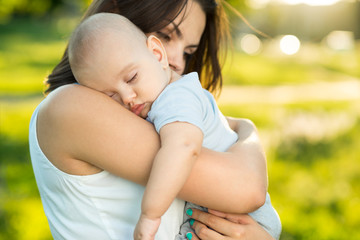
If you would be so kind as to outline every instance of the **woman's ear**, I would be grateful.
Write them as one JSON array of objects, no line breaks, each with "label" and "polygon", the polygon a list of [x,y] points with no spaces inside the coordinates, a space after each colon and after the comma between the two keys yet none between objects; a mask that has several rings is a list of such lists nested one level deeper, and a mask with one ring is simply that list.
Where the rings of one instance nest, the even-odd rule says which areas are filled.
[{"label": "woman's ear", "polygon": [[158,60],[163,66],[165,68],[167,68],[169,66],[166,52],[164,47],[160,39],[153,35],[150,35],[147,39],[147,46],[149,50],[153,53]]}]

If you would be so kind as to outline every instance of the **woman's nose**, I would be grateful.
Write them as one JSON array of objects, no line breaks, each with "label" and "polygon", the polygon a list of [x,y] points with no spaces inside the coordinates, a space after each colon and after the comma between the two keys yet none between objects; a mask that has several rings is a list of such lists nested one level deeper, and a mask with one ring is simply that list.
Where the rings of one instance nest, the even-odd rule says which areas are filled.
[{"label": "woman's nose", "polygon": [[170,68],[179,74],[183,74],[185,66],[184,52],[182,47],[178,45],[179,46],[174,45],[173,46],[169,48],[165,51],[167,51],[168,59]]}]

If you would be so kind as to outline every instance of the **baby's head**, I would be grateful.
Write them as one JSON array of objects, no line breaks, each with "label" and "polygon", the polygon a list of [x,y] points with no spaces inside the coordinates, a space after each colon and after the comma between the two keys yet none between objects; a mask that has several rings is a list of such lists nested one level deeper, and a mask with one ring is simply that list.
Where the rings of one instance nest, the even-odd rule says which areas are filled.
[{"label": "baby's head", "polygon": [[[127,44],[136,43],[137,47],[139,47],[146,44],[146,36],[137,27],[124,17],[116,14],[106,13],[98,13],[84,20],[75,30],[70,38],[68,52],[69,50],[69,61],[75,77],[79,83],[82,83],[87,73],[91,71],[94,66],[92,65],[98,56],[99,52],[100,51],[114,54],[116,44]],[[124,48],[121,54],[125,54],[124,50],[132,51],[132,48]]]},{"label": "baby's head", "polygon": [[107,13],[98,13],[84,20],[73,33],[70,40],[68,50],[70,66],[77,81],[81,84],[104,93],[116,100],[138,115],[146,117],[148,111],[147,109],[169,82],[171,78],[171,73],[164,48],[160,40],[153,36],[146,37],[145,34],[126,18],[117,14]]}]

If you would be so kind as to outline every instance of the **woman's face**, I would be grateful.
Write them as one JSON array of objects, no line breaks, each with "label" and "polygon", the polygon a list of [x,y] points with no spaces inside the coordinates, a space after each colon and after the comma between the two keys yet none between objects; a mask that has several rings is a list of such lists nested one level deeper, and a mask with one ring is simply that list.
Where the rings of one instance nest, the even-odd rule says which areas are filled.
[{"label": "woman's face", "polygon": [[202,35],[204,31],[206,23],[206,16],[199,3],[193,0],[189,0],[186,6],[182,11],[175,19],[174,21],[159,31],[157,32],[148,34],[148,35],[152,34],[160,38],[166,50],[169,64],[172,69],[179,74],[183,74],[185,69],[186,61],[197,49]]}]

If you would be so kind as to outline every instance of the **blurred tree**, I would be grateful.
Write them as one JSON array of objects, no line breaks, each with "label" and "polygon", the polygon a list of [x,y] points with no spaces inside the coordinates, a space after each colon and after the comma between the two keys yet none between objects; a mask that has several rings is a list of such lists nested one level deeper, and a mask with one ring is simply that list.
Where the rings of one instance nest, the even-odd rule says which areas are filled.
[{"label": "blurred tree", "polygon": [[229,16],[230,23],[231,23],[235,22],[232,20],[237,20],[235,21],[236,23],[239,19],[239,14],[242,15],[248,10],[248,8],[244,0],[238,1],[240,0],[224,0],[224,7]]},{"label": "blurred tree", "polygon": [[[68,0],[33,0],[29,1],[25,0],[0,0],[0,24],[6,22],[10,20],[14,17],[22,16],[29,17],[41,17],[52,13],[61,9],[75,9],[79,10],[89,5],[92,0],[80,0],[76,1]],[[233,0],[223,0],[224,2],[229,4],[224,4],[226,9],[229,14],[231,22],[235,18],[239,19],[238,15],[232,10],[237,9],[235,10],[242,14],[247,8],[245,1]]]},{"label": "blurred tree", "polygon": [[66,0],[33,0],[29,1],[25,0],[0,0],[0,24],[5,23],[15,17],[42,17],[60,9],[68,9],[66,10],[73,9],[78,10],[88,5],[92,1],[88,0],[80,0],[76,1]]},{"label": "blurred tree", "polygon": [[232,37],[236,37],[237,36],[239,32],[244,32],[245,28],[247,32],[256,33],[262,36],[266,36],[267,34],[263,32],[263,29],[258,28],[258,23],[257,25],[255,21],[250,20],[247,16],[253,11],[246,2],[245,0],[224,0],[224,7],[229,17],[229,20],[231,29]]},{"label": "blurred tree", "polygon": [[244,8],[245,6],[246,8],[246,4],[244,0],[238,1],[240,0],[227,0],[226,3],[227,1],[230,5],[239,10]]}]

